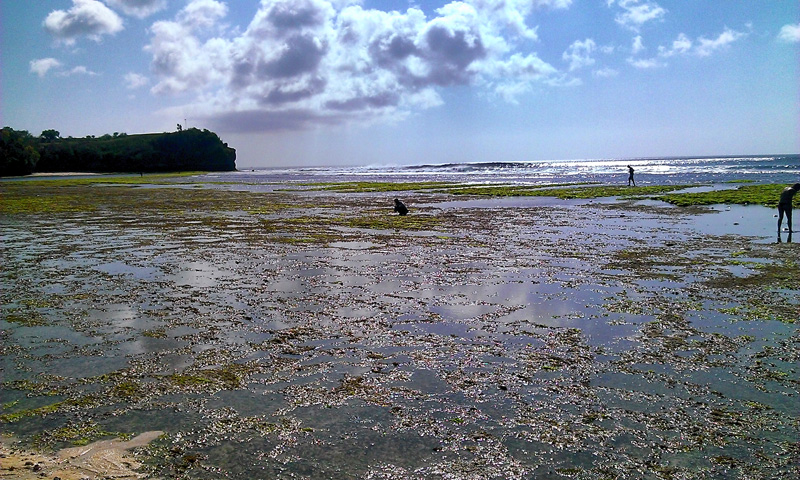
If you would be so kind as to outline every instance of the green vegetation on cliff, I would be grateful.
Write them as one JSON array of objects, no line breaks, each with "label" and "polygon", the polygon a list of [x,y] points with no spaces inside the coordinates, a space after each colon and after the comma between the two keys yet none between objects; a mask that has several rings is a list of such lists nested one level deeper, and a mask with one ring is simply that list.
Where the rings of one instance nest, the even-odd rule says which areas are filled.
[{"label": "green vegetation on cliff", "polygon": [[130,135],[117,133],[100,137],[74,138],[60,138],[56,130],[46,130],[38,139],[25,131],[17,131],[5,126],[2,130],[0,176],[21,175],[37,172],[164,172],[187,171],[232,171],[236,169],[235,163],[236,153],[213,132],[195,128],[169,133]]},{"label": "green vegetation on cliff", "polygon": [[16,131],[7,127],[0,130],[0,176],[21,175],[32,173],[40,157],[40,156],[34,145],[35,141],[34,137],[27,131]]}]

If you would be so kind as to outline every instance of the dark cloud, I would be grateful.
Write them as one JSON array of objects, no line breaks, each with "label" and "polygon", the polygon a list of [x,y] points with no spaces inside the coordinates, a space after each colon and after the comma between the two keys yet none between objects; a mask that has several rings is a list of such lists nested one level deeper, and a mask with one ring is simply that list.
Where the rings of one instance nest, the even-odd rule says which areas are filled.
[{"label": "dark cloud", "polygon": [[255,71],[255,65],[258,60],[254,56],[258,53],[251,50],[246,57],[235,59],[232,69],[231,85],[235,88],[240,89],[246,87],[252,83],[253,75]]},{"label": "dark cloud", "polygon": [[296,102],[315,96],[323,91],[327,83],[324,79],[317,77],[309,81],[308,84],[300,88],[276,88],[268,93],[261,103],[267,105],[278,105]]},{"label": "dark cloud", "polygon": [[[265,49],[263,45],[257,44],[252,44],[246,53],[239,55],[233,62],[230,80],[231,86],[239,90],[254,86],[262,85],[268,87],[268,81],[288,81],[307,74],[314,74],[327,50],[326,46],[322,44],[313,37],[306,35],[295,35],[290,37],[281,45],[275,45],[274,50],[278,51],[282,50],[277,58],[266,58],[274,49]],[[312,93],[318,93],[319,89],[314,88]],[[288,98],[277,94],[279,98]],[[307,97],[297,97],[298,99]]]},{"label": "dark cloud", "polygon": [[353,98],[343,101],[330,101],[325,104],[326,108],[339,111],[360,111],[372,108],[377,108],[379,109],[392,106],[396,106],[399,102],[400,98],[398,94],[393,92],[382,92],[381,94],[370,96]]},{"label": "dark cloud", "polygon": [[413,55],[419,55],[419,50],[415,44],[413,38],[405,37],[394,32],[387,32],[385,35],[372,42],[369,46],[369,52],[372,59],[380,66],[392,69],[396,67],[398,63]]},{"label": "dark cloud", "polygon": [[298,5],[294,2],[290,3],[278,3],[268,14],[267,18],[272,25],[280,30],[293,30],[304,27],[320,26],[325,20],[324,14],[317,8],[309,3],[302,5]]},{"label": "dark cloud", "polygon": [[428,78],[432,82],[440,86],[445,86],[467,82],[471,75],[467,69],[474,61],[486,57],[486,52],[480,36],[473,32],[459,31],[453,31],[444,27],[436,26],[427,31],[426,38],[428,49],[424,54],[431,66],[431,72]]},{"label": "dark cloud", "polygon": [[282,78],[293,77],[307,73],[311,73],[316,69],[326,52],[327,48],[313,37],[308,35],[295,35],[286,40],[285,49],[278,59],[267,62],[258,69],[260,73],[272,78]]},{"label": "dark cloud", "polygon": [[323,124],[338,124],[344,119],[334,115],[323,115],[313,109],[294,109],[290,110],[253,110],[228,112],[206,118],[214,130],[222,132],[250,133],[283,131],[302,130],[314,125]]},{"label": "dark cloud", "polygon": [[166,7],[166,0],[106,0],[109,6],[122,10],[126,14],[142,18],[146,17],[163,9]]}]

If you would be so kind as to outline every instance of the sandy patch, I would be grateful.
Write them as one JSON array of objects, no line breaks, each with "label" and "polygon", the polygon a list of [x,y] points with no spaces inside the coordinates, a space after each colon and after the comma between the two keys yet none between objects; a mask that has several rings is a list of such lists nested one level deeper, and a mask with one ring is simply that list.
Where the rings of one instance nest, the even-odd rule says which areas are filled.
[{"label": "sandy patch", "polygon": [[99,441],[85,446],[62,449],[54,457],[14,448],[11,441],[4,437],[0,443],[0,478],[12,478],[21,480],[49,478],[50,479],[73,480],[105,478],[128,480],[144,478],[142,474],[135,472],[142,465],[128,454],[129,450],[146,445],[164,433],[160,431],[152,431],[143,433],[128,441],[116,439]]},{"label": "sandy patch", "polygon": [[90,172],[39,172],[28,175],[31,177],[49,177],[72,176],[96,176],[102,174]]}]

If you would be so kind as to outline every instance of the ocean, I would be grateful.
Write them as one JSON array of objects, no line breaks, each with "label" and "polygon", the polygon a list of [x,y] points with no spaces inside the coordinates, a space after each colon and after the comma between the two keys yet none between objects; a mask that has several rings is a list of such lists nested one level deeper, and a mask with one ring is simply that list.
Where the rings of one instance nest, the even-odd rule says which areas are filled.
[{"label": "ocean", "polygon": [[395,182],[438,181],[474,183],[539,184],[586,182],[596,182],[604,184],[627,183],[628,165],[634,168],[637,185],[720,183],[736,181],[787,184],[800,183],[800,154],[779,155],[641,158],[615,159],[560,160],[521,162],[450,163],[440,164],[339,166],[265,168],[240,166],[239,171],[210,175],[220,177],[227,181],[239,181],[250,183],[318,182],[352,180],[356,181]]}]

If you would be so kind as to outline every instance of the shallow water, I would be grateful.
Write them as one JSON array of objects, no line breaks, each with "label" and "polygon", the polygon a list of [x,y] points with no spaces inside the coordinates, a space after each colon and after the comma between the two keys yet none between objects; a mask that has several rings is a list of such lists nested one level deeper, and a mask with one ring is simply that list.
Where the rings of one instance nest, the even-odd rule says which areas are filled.
[{"label": "shallow water", "polygon": [[[107,432],[132,433],[154,430],[167,432],[148,449],[150,474],[163,478],[772,478],[796,472],[798,334],[794,324],[772,320],[788,304],[800,314],[797,289],[773,289],[769,282],[725,286],[733,268],[744,279],[758,274],[757,264],[798,260],[796,244],[768,244],[760,211],[734,209],[694,216],[661,205],[596,202],[528,203],[483,200],[479,209],[441,194],[419,212],[439,222],[430,229],[332,227],[337,218],[373,215],[374,201],[348,195],[313,195],[319,216],[301,217],[310,199],[304,192],[279,194],[285,210],[267,214],[198,210],[164,213],[139,206],[149,193],[144,189],[130,192],[130,204],[112,203],[90,215],[68,213],[3,219],[2,333],[2,414],[21,414],[2,428],[49,446],[70,444],[66,426],[95,425]],[[225,191],[231,201],[254,193]],[[731,227],[735,220],[748,225],[746,235]],[[30,410],[54,404],[52,412]],[[303,225],[283,220],[302,217]],[[190,195],[178,188],[171,195]]]}]

